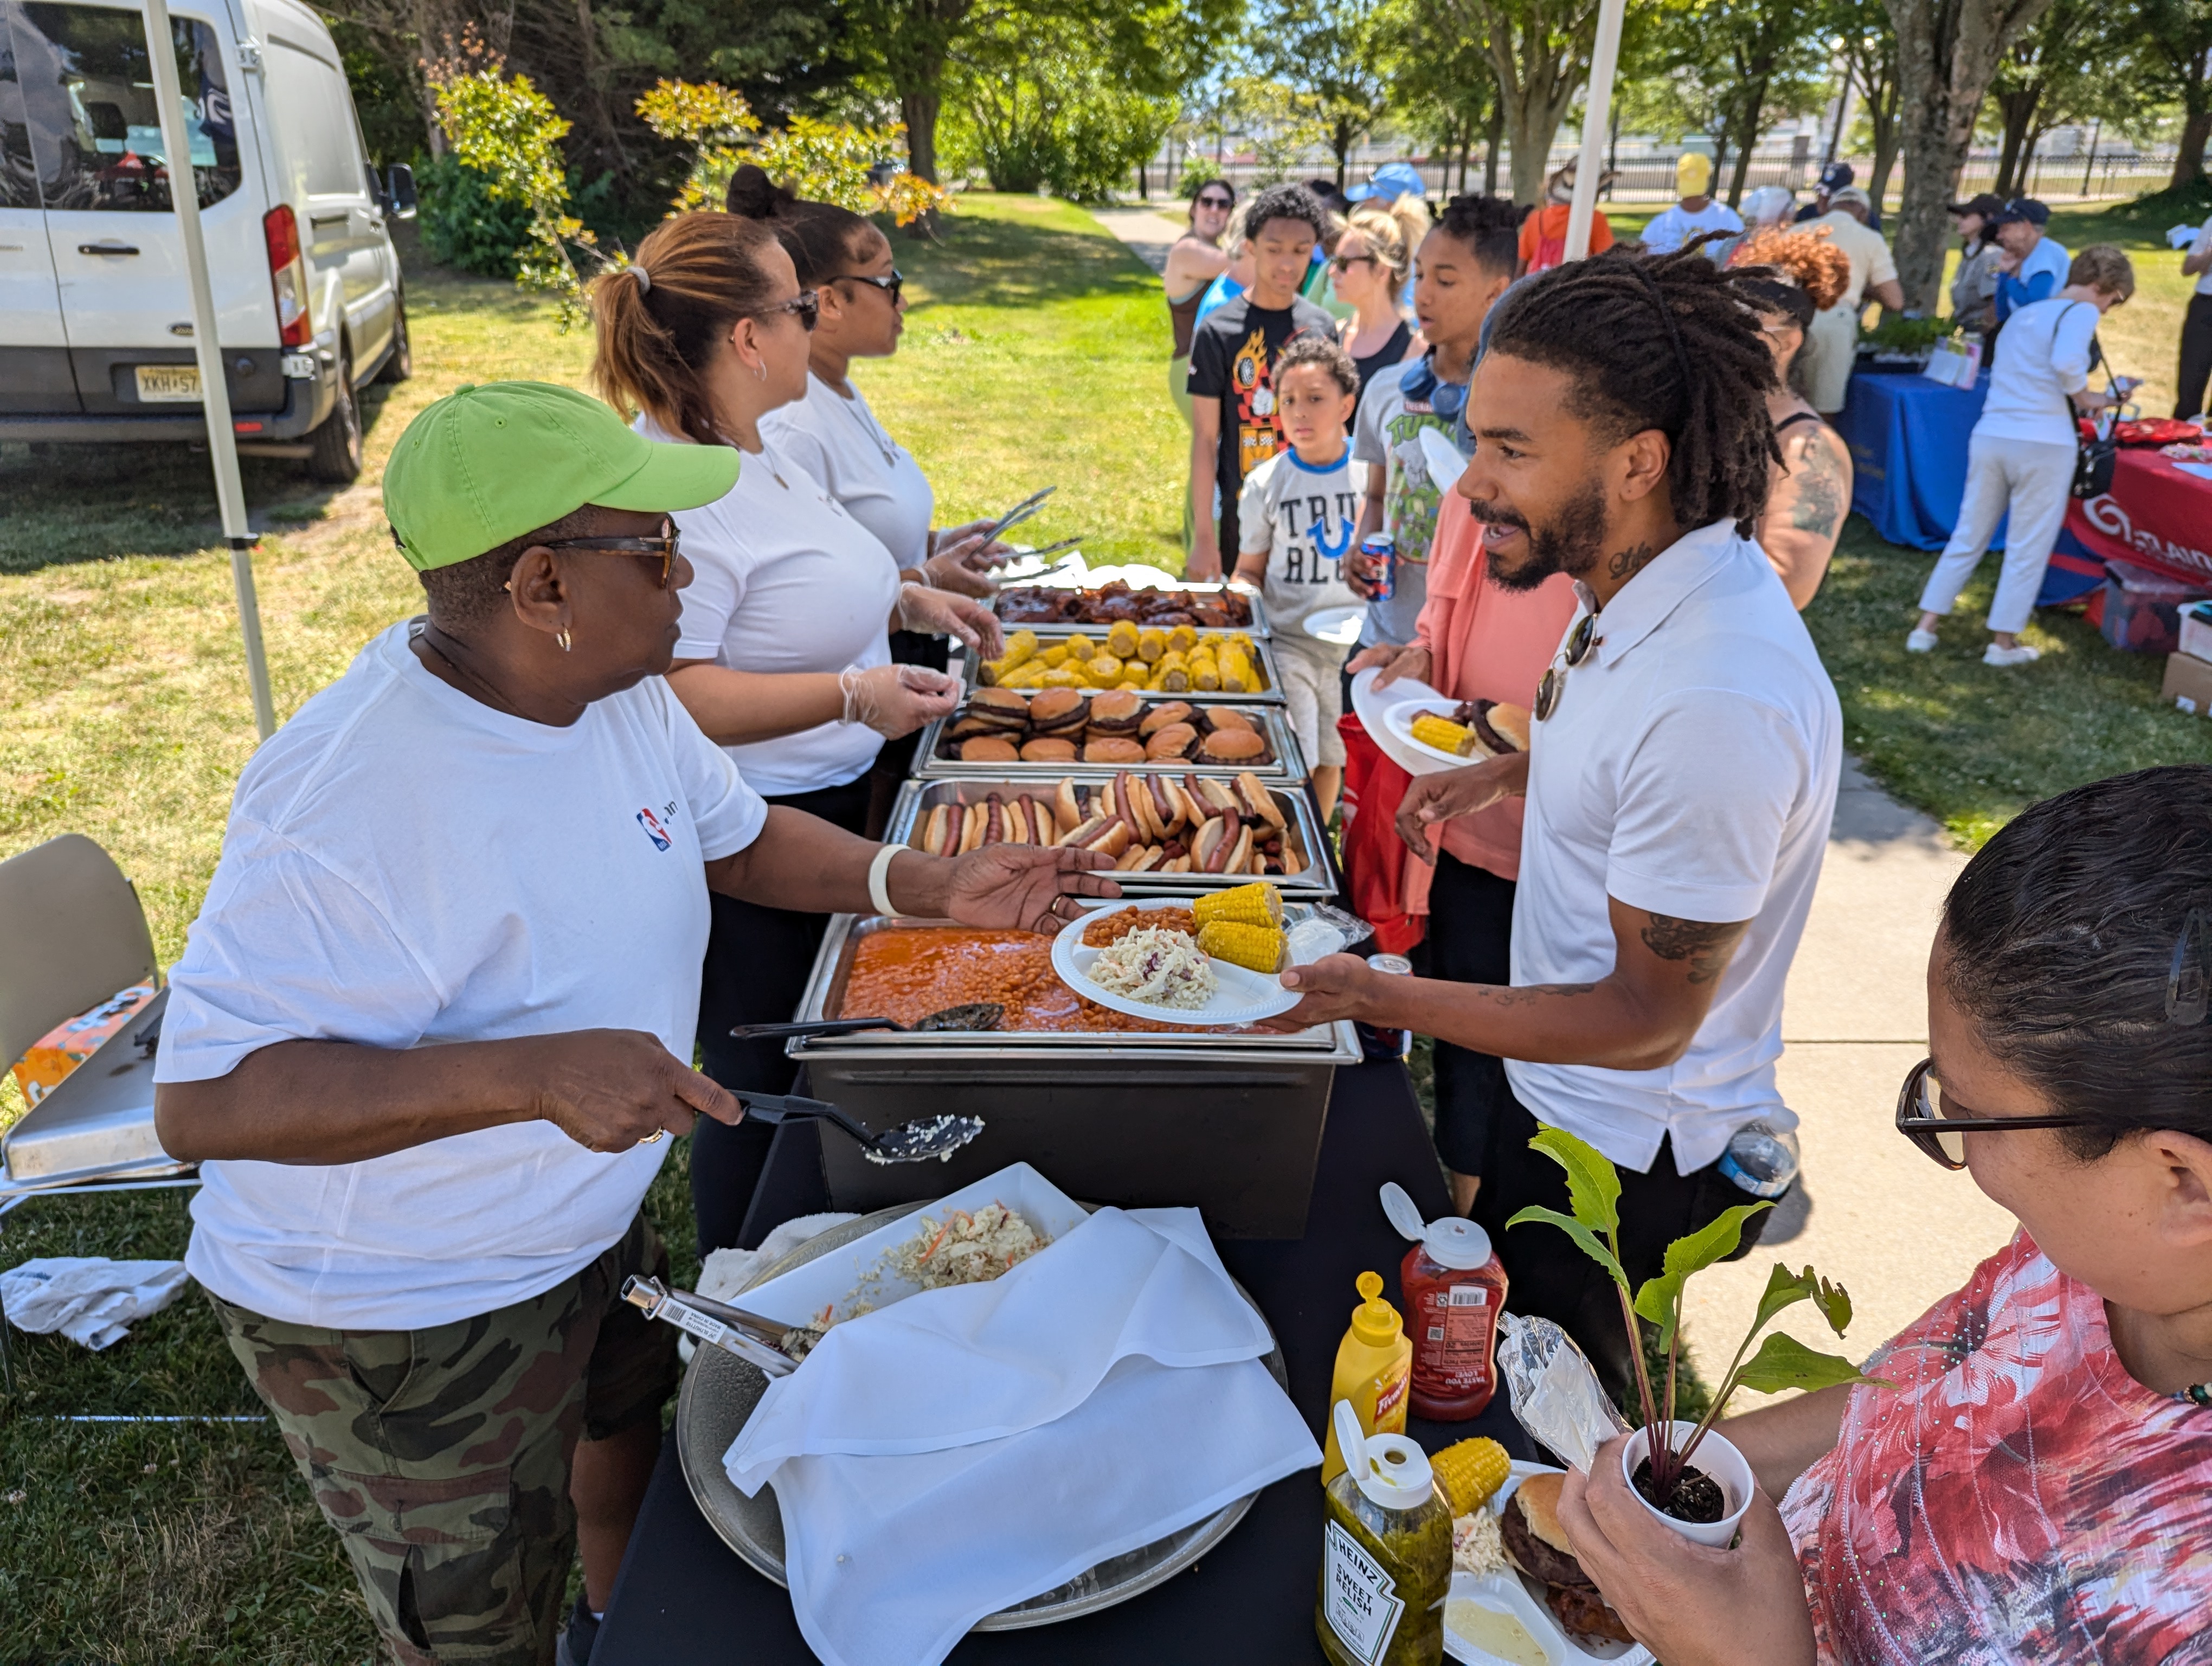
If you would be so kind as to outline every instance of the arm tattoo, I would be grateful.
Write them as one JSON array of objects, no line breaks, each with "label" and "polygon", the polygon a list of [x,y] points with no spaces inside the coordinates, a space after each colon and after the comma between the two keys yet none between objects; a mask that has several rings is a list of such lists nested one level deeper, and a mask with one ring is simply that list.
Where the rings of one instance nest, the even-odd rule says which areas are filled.
[{"label": "arm tattoo", "polygon": [[1534,986],[1510,986],[1496,988],[1492,997],[1494,1006],[1512,1006],[1530,1004],[1547,996],[1571,996],[1591,993],[1596,985],[1587,983],[1560,983]]},{"label": "arm tattoo", "polygon": [[1653,913],[1640,934],[1642,942],[1660,959],[1690,962],[1689,983],[1698,986],[1716,980],[1725,969],[1735,945],[1750,922],[1702,922]]},{"label": "arm tattoo", "polygon": [[1656,558],[1659,551],[1655,546],[1646,543],[1633,545],[1627,549],[1615,553],[1609,558],[1608,571],[1613,578],[1624,581],[1632,576]]},{"label": "arm tattoo", "polygon": [[1845,512],[1840,469],[1820,439],[1808,440],[1800,453],[1800,465],[1795,475],[1797,490],[1790,523],[1794,529],[1826,539],[1833,538]]}]

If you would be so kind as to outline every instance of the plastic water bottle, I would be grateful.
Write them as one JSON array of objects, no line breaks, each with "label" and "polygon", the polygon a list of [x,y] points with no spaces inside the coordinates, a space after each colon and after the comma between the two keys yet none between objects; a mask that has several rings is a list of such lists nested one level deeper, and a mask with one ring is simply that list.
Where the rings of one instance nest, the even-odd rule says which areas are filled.
[{"label": "plastic water bottle", "polygon": [[1747,1124],[1734,1134],[1719,1162],[1720,1171],[1737,1187],[1762,1200],[1780,1198],[1793,1183],[1801,1164],[1798,1140],[1793,1131],[1778,1130],[1762,1119]]}]

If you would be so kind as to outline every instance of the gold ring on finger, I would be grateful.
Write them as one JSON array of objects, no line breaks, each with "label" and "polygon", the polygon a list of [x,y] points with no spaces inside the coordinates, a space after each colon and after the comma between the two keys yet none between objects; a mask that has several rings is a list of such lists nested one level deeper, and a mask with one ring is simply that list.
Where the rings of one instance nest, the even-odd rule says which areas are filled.
[{"label": "gold ring on finger", "polygon": [[653,1132],[645,1137],[637,1143],[641,1145],[654,1144],[661,1140],[666,1132],[665,1128],[656,1128]]}]

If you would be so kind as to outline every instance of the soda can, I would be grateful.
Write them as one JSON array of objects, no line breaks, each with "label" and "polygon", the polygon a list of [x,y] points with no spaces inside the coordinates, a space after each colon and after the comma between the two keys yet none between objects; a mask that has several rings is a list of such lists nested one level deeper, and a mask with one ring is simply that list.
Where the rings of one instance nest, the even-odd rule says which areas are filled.
[{"label": "soda can", "polygon": [[1389,533],[1370,534],[1361,541],[1360,550],[1369,567],[1370,600],[1389,600],[1395,593],[1395,540]]},{"label": "soda can", "polygon": [[[1355,1025],[1364,1057],[1371,1060],[1403,1059],[1410,1055],[1412,1038],[1410,1030],[1378,1027],[1363,1022]],[[1389,975],[1410,976],[1413,970],[1410,960],[1401,955],[1381,953],[1368,956],[1366,963],[1371,970]]]}]

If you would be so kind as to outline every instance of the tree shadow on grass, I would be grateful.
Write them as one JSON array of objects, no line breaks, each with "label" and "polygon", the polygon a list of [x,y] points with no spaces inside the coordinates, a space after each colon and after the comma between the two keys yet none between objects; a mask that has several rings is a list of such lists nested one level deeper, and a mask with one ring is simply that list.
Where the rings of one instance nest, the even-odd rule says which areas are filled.
[{"label": "tree shadow on grass", "polygon": [[1134,254],[1113,238],[1003,217],[955,215],[941,218],[941,240],[932,244],[894,235],[894,256],[901,269],[927,291],[927,302],[961,307],[1026,307],[1080,300],[1122,299],[1157,295],[1160,280]]}]

